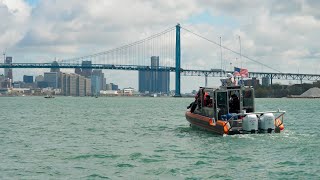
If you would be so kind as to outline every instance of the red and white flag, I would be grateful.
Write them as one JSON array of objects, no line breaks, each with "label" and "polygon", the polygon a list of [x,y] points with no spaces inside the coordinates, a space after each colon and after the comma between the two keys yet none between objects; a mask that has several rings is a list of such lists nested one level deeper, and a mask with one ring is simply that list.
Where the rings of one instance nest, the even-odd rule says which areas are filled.
[{"label": "red and white flag", "polygon": [[248,69],[246,69],[235,67],[234,70],[234,76],[237,76],[235,77],[240,76],[244,78],[249,76]]}]

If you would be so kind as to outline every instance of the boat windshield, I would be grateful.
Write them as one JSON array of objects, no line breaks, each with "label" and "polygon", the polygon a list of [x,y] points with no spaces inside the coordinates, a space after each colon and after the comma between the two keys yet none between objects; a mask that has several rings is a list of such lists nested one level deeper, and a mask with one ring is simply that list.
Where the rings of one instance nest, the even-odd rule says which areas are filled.
[{"label": "boat windshield", "polygon": [[216,95],[216,106],[218,110],[217,119],[221,119],[221,115],[227,114],[228,112],[228,99],[227,92],[225,91],[220,91],[222,92],[217,92]]},{"label": "boat windshield", "polygon": [[247,111],[245,112],[254,112],[254,97],[253,93],[254,95],[253,89],[249,88],[247,89],[245,89],[241,92],[243,92],[243,109]]}]

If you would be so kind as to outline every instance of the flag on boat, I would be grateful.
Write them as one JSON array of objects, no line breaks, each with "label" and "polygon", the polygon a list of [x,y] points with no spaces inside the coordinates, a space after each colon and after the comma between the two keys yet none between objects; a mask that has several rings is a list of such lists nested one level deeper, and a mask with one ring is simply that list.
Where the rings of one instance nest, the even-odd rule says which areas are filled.
[{"label": "flag on boat", "polygon": [[249,76],[248,71],[248,69],[238,68],[239,67],[234,67],[234,76],[248,77]]}]

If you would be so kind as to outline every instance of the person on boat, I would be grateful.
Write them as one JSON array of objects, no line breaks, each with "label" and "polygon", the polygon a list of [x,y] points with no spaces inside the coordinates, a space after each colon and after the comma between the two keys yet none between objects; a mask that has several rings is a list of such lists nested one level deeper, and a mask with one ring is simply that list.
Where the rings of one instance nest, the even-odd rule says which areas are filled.
[{"label": "person on boat", "polygon": [[230,73],[228,73],[227,76],[228,77],[227,82],[227,86],[232,86],[236,85],[236,82],[234,76]]},{"label": "person on boat", "polygon": [[229,112],[232,113],[239,113],[240,111],[240,101],[237,95],[236,94],[232,94],[231,97],[229,104],[230,107]]},{"label": "person on boat", "polygon": [[195,97],[195,101],[190,104],[187,108],[188,110],[190,107],[190,111],[192,114],[198,105],[198,109],[200,109],[200,107],[201,101],[199,97],[200,97],[200,94],[201,88],[196,95]]},{"label": "person on boat", "polygon": [[212,100],[208,92],[205,93],[204,106],[208,107],[212,107]]}]

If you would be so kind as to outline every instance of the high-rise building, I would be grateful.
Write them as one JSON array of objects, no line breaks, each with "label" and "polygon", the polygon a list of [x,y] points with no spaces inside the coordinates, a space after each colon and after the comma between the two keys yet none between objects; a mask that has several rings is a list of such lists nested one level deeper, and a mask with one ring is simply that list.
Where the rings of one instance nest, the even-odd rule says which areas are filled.
[{"label": "high-rise building", "polygon": [[92,67],[91,69],[92,65],[92,62],[90,61],[82,61],[82,66],[86,68],[82,68],[82,74],[80,75],[87,77],[85,78],[89,78],[91,76],[92,72]]},{"label": "high-rise building", "polygon": [[151,75],[150,71],[143,70],[139,70],[139,92],[144,93],[148,91],[148,92],[151,91],[151,84],[152,78],[151,80]]},{"label": "high-rise building", "polygon": [[[106,90],[106,78],[103,78],[102,85],[102,90]],[[104,75],[104,74],[103,73],[103,75]]]},{"label": "high-rise building", "polygon": [[85,96],[90,96],[91,94],[91,79],[85,78]]},{"label": "high-rise building", "polygon": [[60,72],[60,70],[59,65],[57,61],[53,61],[53,63],[51,65],[54,67],[50,69],[50,72]]},{"label": "high-rise building", "polygon": [[[105,88],[106,80],[106,78],[104,78],[104,72],[103,74],[102,70],[93,70],[91,78],[93,76],[98,76],[100,81],[96,83],[99,83],[99,91],[102,90],[106,89]],[[93,85],[93,82],[92,83]]]},{"label": "high-rise building", "polygon": [[59,78],[60,83],[60,87],[59,88],[61,89],[61,93],[62,95],[66,95],[66,84],[65,83],[66,73],[61,73],[60,76],[60,80]]},{"label": "high-rise building", "polygon": [[23,78],[23,82],[26,83],[33,83],[33,76],[24,75]]},{"label": "high-rise building", "polygon": [[70,74],[63,73],[61,77],[62,85],[63,83],[62,88],[62,94],[65,96],[70,96]]},{"label": "high-rise building", "polygon": [[161,70],[159,68],[159,56],[152,56],[151,59],[151,70],[140,70],[139,73],[139,91],[143,93],[147,91],[151,93],[169,93],[170,89],[169,90],[170,80],[170,73],[169,71]]},{"label": "high-rise building", "polygon": [[91,77],[91,94],[95,96],[98,95],[100,95],[101,85],[101,76],[95,75],[93,74]]},{"label": "high-rise building", "polygon": [[[12,68],[5,68],[4,71],[5,78],[7,78],[13,80],[13,75]],[[3,63],[8,64],[12,64],[12,57],[6,57],[5,62]]]},{"label": "high-rise building", "polygon": [[78,86],[78,82],[77,84],[78,78],[79,75],[75,74],[70,74],[70,82],[69,80],[70,84],[69,88],[70,90],[70,96],[77,96]]},{"label": "high-rise building", "polygon": [[83,76],[78,76],[77,81],[77,96],[85,96],[85,77]]},{"label": "high-rise building", "polygon": [[90,78],[92,74],[92,62],[90,61],[82,61],[82,68],[75,68],[75,73],[85,77],[88,78]]},{"label": "high-rise building", "polygon": [[58,79],[59,73],[57,72],[45,72],[44,75],[44,83],[45,81],[48,85],[48,87],[50,87],[54,89],[57,89],[58,87],[58,81],[59,77]]}]

